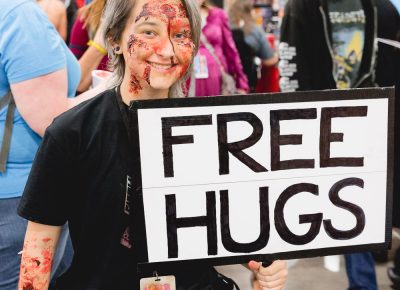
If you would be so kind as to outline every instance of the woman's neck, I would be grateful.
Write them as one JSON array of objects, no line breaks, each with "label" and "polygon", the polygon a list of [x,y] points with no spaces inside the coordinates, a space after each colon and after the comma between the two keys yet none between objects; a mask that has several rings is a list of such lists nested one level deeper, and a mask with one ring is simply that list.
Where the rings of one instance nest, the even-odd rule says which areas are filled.
[{"label": "woman's neck", "polygon": [[134,84],[127,78],[124,78],[121,84],[120,91],[123,102],[128,105],[132,101],[136,100],[159,99],[168,98],[168,94],[169,90],[159,90],[149,87],[148,85]]}]

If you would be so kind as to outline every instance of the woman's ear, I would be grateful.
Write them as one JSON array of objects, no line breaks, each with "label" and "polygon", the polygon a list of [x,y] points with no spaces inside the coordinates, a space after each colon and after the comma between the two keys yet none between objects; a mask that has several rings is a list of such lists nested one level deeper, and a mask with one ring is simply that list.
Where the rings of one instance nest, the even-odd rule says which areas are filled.
[{"label": "woman's ear", "polygon": [[121,44],[117,43],[111,39],[110,38],[108,39],[109,43],[113,46],[112,47],[114,54],[122,54],[122,50],[120,45]]},{"label": "woman's ear", "polygon": [[122,51],[120,45],[113,45],[113,50],[115,54],[122,54]]}]

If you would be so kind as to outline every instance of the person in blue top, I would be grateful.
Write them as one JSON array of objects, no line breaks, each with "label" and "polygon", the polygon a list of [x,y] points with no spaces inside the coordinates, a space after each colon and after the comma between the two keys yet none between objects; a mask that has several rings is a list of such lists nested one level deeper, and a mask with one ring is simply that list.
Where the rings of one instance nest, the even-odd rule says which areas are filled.
[{"label": "person in blue top", "polygon": [[[0,160],[4,163],[2,169],[0,165],[0,290],[16,290],[18,282],[20,259],[18,253],[22,250],[27,221],[17,215],[17,209],[34,157],[46,128],[58,114],[93,96],[104,88],[100,87],[77,98],[73,98],[80,80],[80,66],[45,14],[33,0],[0,0],[0,104],[4,103],[0,108],[0,141],[2,153]],[[12,129],[11,134],[4,134],[7,112],[11,115],[7,130]],[[104,56],[94,48],[90,48],[89,52],[93,58]],[[5,101],[11,91],[12,96],[11,101]],[[11,110],[15,101],[15,112]],[[9,142],[9,148],[4,149]],[[99,38],[94,40],[100,42]]]}]

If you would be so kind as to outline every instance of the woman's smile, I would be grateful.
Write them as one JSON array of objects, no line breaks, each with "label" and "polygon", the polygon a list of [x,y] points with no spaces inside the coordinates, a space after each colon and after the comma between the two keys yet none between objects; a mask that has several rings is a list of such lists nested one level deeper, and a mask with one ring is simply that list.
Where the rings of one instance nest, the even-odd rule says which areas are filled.
[{"label": "woman's smile", "polygon": [[159,63],[147,61],[146,63],[150,65],[153,68],[157,70],[159,70],[165,72],[169,71],[170,69],[175,67],[178,64],[176,63],[170,63],[172,62],[166,63]]}]

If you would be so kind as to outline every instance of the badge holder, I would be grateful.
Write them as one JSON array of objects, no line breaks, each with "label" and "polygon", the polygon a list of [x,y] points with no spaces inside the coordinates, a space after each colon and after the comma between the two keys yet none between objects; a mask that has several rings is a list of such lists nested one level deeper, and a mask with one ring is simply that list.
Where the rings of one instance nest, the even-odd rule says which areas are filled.
[{"label": "badge holder", "polygon": [[207,61],[206,57],[203,55],[197,54],[199,55],[196,55],[193,61],[193,68],[194,74],[196,79],[207,79],[209,76]]},{"label": "badge holder", "polygon": [[140,290],[176,290],[175,276],[158,276],[157,270],[153,272],[153,277],[140,279]]}]

